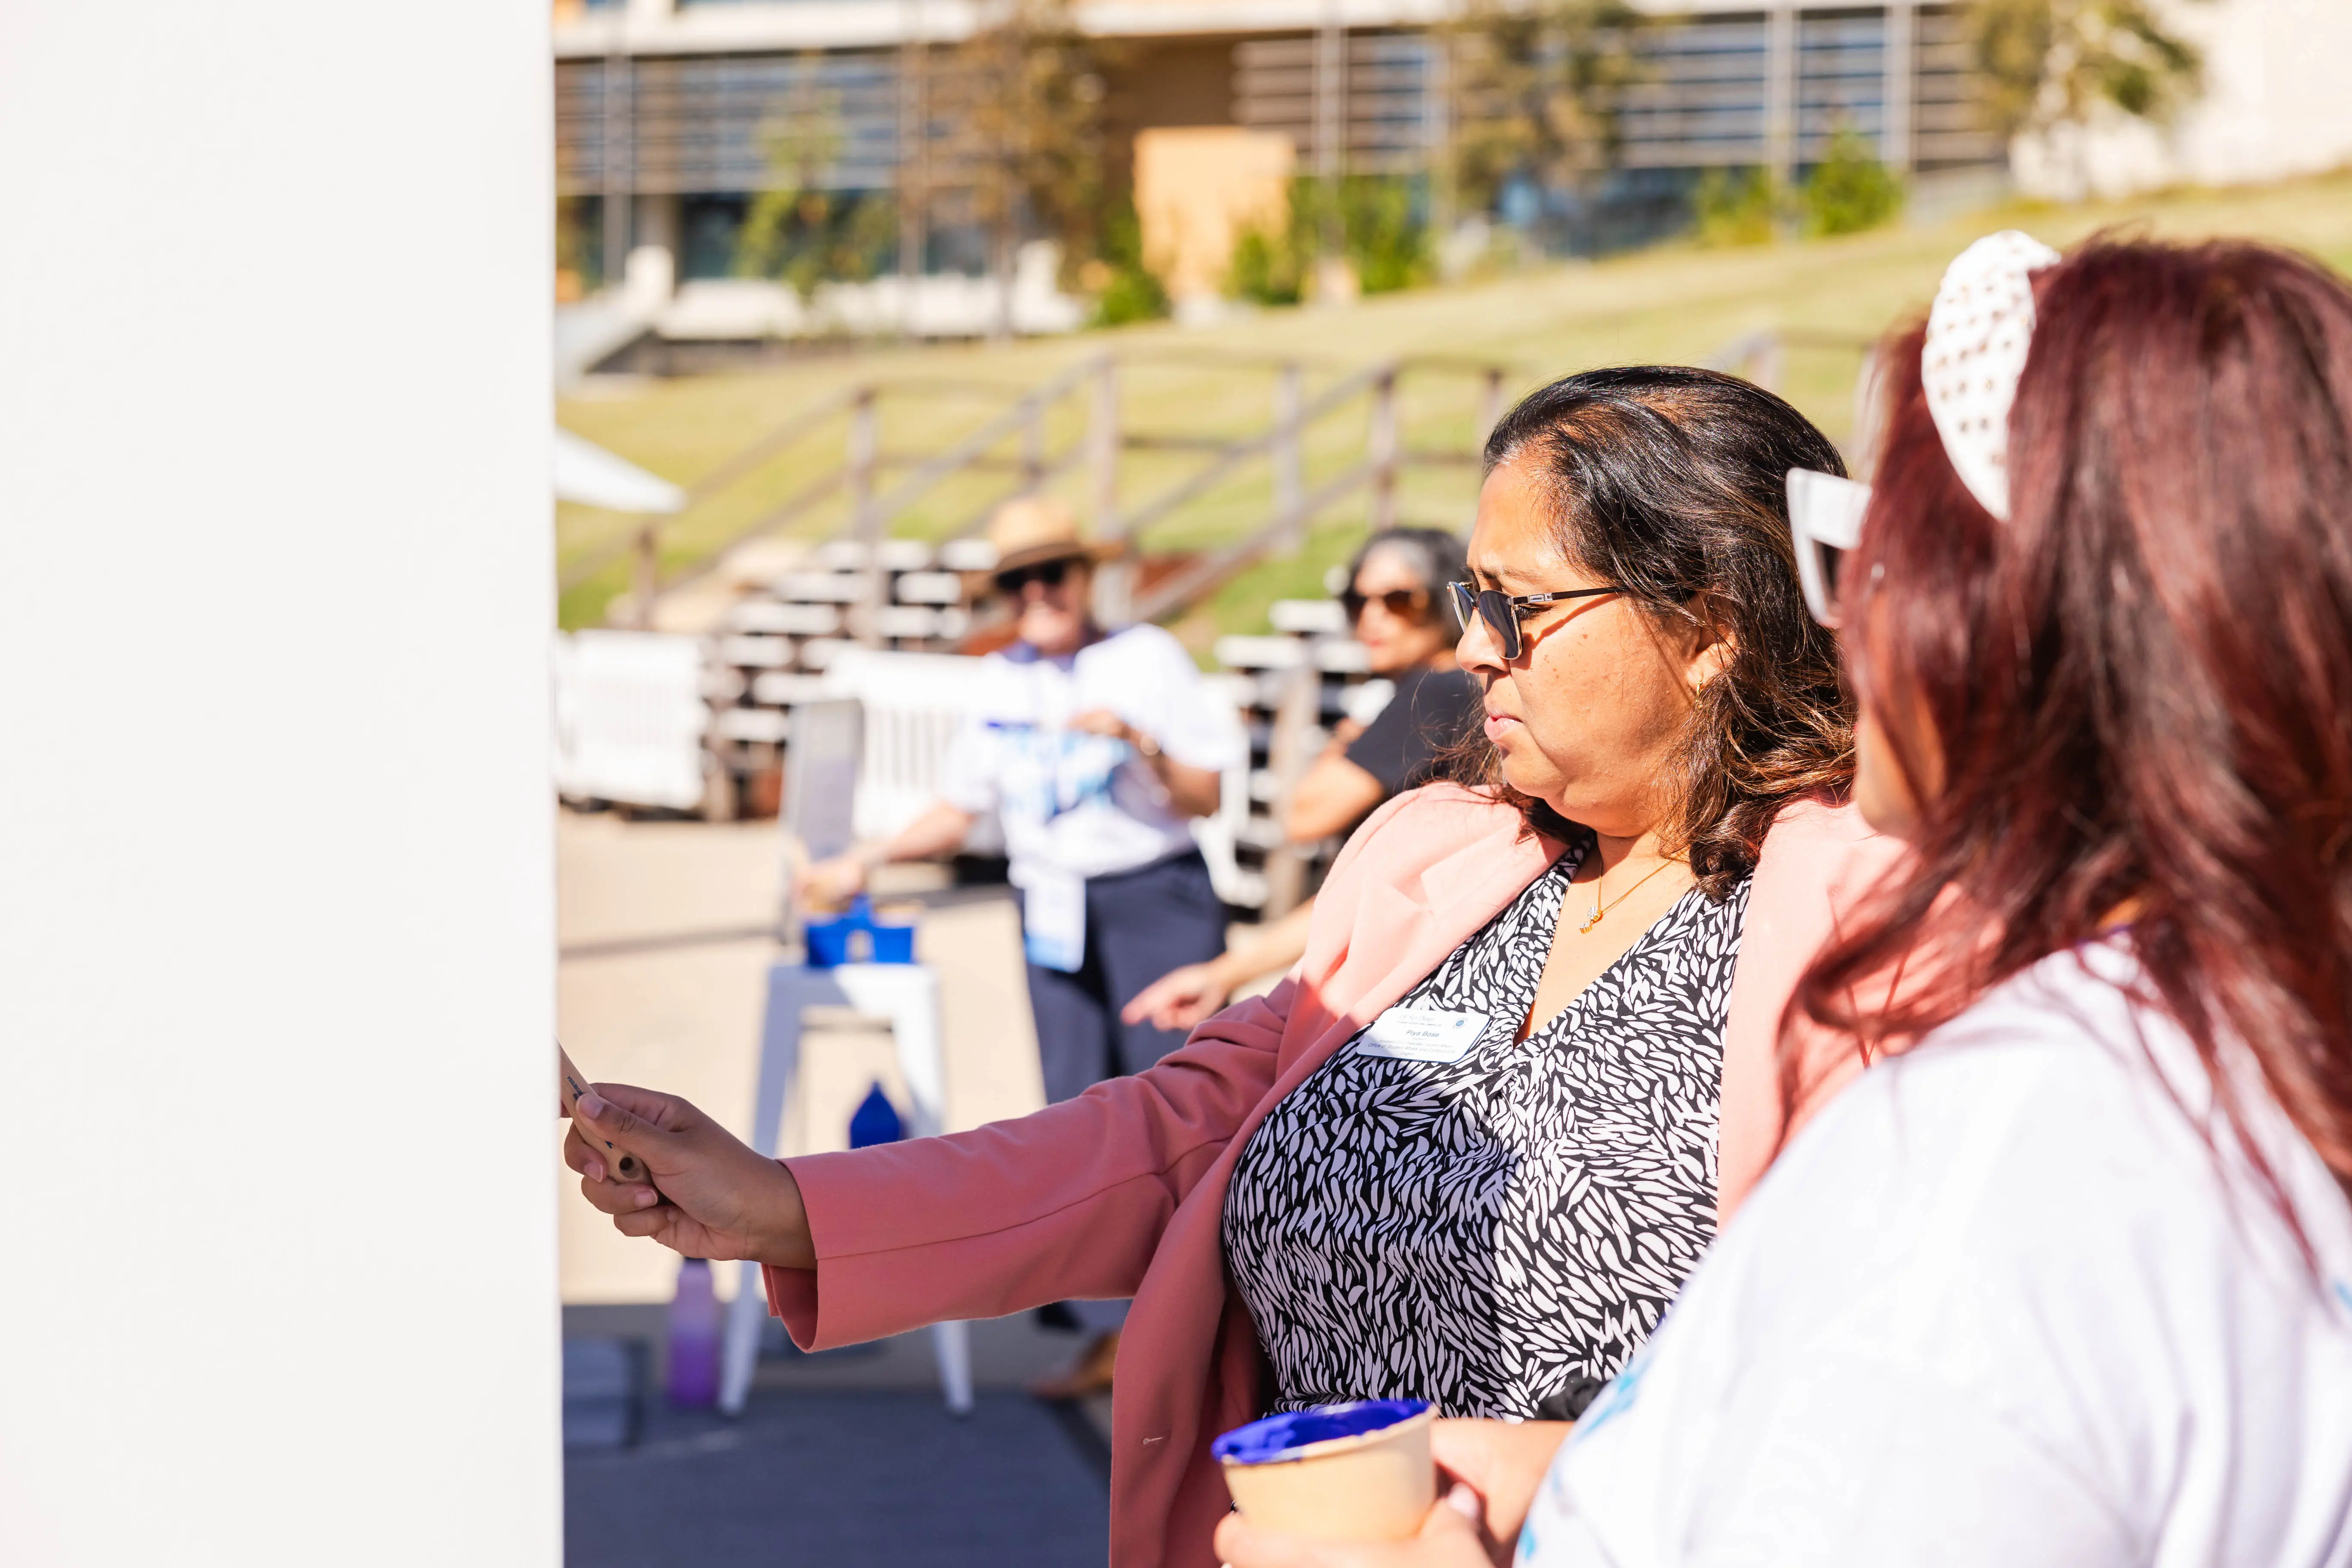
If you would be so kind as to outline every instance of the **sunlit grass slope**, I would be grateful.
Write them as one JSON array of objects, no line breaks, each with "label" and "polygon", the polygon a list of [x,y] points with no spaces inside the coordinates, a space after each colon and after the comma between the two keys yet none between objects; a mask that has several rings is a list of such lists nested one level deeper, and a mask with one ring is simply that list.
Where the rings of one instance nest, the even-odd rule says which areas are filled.
[{"label": "sunlit grass slope", "polygon": [[[1675,245],[1591,264],[1556,265],[1480,282],[1375,299],[1344,310],[1272,310],[1196,331],[1157,324],[1055,340],[813,354],[780,368],[601,388],[562,401],[562,423],[665,477],[689,484],[800,410],[859,380],[921,384],[929,390],[883,402],[884,452],[936,452],[1002,408],[1001,389],[1023,389],[1106,347],[1139,353],[1121,378],[1122,417],[1129,430],[1179,437],[1230,435],[1264,426],[1271,412],[1272,377],[1236,356],[1296,355],[1308,363],[1307,394],[1389,354],[1461,356],[1508,363],[1512,393],[1574,370],[1610,363],[1702,361],[1741,334],[1771,327],[1822,344],[1787,353],[1781,390],[1835,437],[1847,433],[1860,343],[1927,303],[1944,262],[1974,235],[2013,224],[2061,246],[2116,225],[2169,237],[2252,236],[2297,247],[2352,273],[2352,173],[2254,190],[2177,192],[2131,202],[2064,208],[2011,205],[1846,237],[1725,251]],[[847,421],[839,419],[761,468],[719,503],[696,510],[666,542],[668,561],[692,560],[840,460]],[[1256,626],[1272,597],[1316,589],[1323,566],[1345,554],[1363,524],[1360,500],[1323,518],[1301,557],[1270,563],[1226,588],[1187,632]],[[1259,463],[1148,536],[1152,549],[1197,548],[1265,521],[1272,480]],[[1435,375],[1407,382],[1402,409],[1406,445],[1418,448],[1466,448],[1477,421],[1477,384],[1471,377]],[[1459,524],[1468,518],[1475,471],[1459,468],[1409,472],[1400,503],[1406,520]],[[966,519],[1008,480],[997,472],[942,484],[893,526],[901,534],[933,536]],[[1360,403],[1317,426],[1308,455],[1308,482],[1344,468],[1362,451]],[[1197,453],[1141,451],[1122,459],[1121,503],[1132,508],[1200,462]],[[625,519],[567,506],[558,512],[559,558],[569,563],[613,538]],[[564,598],[568,624],[593,619],[626,576],[616,568]],[[1055,451],[1080,437],[1084,403],[1074,399],[1050,423],[1047,446]],[[837,496],[791,531],[819,538],[842,526],[846,509]],[[1074,468],[1060,487],[1076,501],[1083,483]]]}]

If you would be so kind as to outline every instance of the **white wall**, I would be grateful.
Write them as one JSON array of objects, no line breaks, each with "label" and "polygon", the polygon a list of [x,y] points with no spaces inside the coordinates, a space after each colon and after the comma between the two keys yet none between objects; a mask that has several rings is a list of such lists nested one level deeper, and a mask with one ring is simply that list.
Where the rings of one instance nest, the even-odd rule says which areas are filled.
[{"label": "white wall", "polygon": [[2172,126],[2157,127],[2111,111],[2096,117],[2091,129],[2063,128],[2047,138],[2021,138],[2013,152],[2019,187],[2033,195],[2069,200],[2089,194],[2115,196],[2180,184],[2231,184],[2272,181],[2352,164],[2352,91],[2347,91],[2347,69],[2352,69],[2352,0],[2168,0],[2172,26],[2201,48],[2205,62],[2205,92]]},{"label": "white wall", "polygon": [[394,10],[300,0],[0,5],[0,1563],[552,1566],[561,1539],[551,1101],[551,859],[544,678],[549,587],[550,121],[546,0],[404,0]]}]

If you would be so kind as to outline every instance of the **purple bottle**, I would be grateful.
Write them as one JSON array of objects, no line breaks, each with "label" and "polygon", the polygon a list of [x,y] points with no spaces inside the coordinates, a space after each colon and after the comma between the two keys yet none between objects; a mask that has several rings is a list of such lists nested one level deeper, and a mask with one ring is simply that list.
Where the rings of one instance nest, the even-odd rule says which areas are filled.
[{"label": "purple bottle", "polygon": [[719,1389],[721,1318],[709,1262],[691,1258],[682,1260],[675,1293],[667,1313],[667,1395],[672,1405],[684,1408],[709,1408],[716,1405]]}]

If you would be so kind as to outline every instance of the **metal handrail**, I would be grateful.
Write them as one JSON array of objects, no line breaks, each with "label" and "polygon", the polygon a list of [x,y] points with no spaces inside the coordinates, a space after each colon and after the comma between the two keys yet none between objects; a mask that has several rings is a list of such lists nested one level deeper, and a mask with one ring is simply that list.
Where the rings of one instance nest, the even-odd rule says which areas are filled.
[{"label": "metal handrail", "polygon": [[1353,489],[1368,485],[1379,473],[1380,463],[1368,458],[1322,484],[1246,538],[1203,555],[1136,599],[1133,613],[1137,621],[1153,621],[1218,588],[1232,576],[1274,548],[1286,537]]},{"label": "metal handrail", "polygon": [[1126,531],[1134,535],[1213,487],[1247,461],[1272,451],[1284,438],[1297,436],[1323,415],[1394,374],[1394,361],[1379,363],[1341,380],[1286,419],[1279,421],[1257,436],[1242,438],[1226,447],[1218,458],[1125,518]]},{"label": "metal handrail", "polygon": [[1021,428],[1022,425],[1097,373],[1110,357],[1106,353],[1082,361],[1035,388],[947,451],[930,459],[873,505],[867,517],[858,521],[868,530],[878,531],[929,489]]},{"label": "metal handrail", "polygon": [[[1298,395],[1302,371],[1329,363],[1307,356],[1179,346],[1101,352],[1084,356],[1021,395],[945,450],[927,458],[877,450],[877,404],[881,395],[998,395],[1012,390],[972,381],[929,377],[866,381],[833,393],[792,416],[687,487],[688,508],[624,533],[565,569],[560,579],[564,593],[579,587],[635,550],[639,557],[638,596],[658,595],[708,576],[727,553],[755,538],[788,526],[846,487],[852,510],[841,531],[871,540],[953,475],[1019,465],[1020,479],[956,523],[945,537],[961,539],[978,531],[1000,504],[1055,479],[1089,456],[1107,465],[1126,447],[1198,451],[1205,460],[1132,511],[1118,516],[1110,467],[1102,467],[1097,493],[1097,526],[1107,534],[1133,538],[1213,490],[1251,462],[1270,456],[1276,466],[1276,513],[1264,527],[1196,561],[1152,591],[1138,609],[1156,617],[1217,584],[1298,531],[1315,514],[1357,489],[1371,487],[1376,521],[1393,512],[1396,476],[1406,466],[1473,462],[1478,454],[1405,447],[1397,426],[1396,386],[1404,373],[1461,374],[1485,376],[1488,389],[1481,417],[1489,424],[1499,412],[1502,384],[1524,366],[1445,354],[1395,356],[1349,373],[1308,400]],[[1278,374],[1275,417],[1265,427],[1242,437],[1127,441],[1118,426],[1113,378],[1118,366],[1153,362],[1275,370]],[[664,578],[657,559],[661,535],[846,411],[852,418],[849,455],[749,524],[731,531],[677,574]],[[1307,430],[1367,392],[1375,399],[1367,457],[1345,473],[1306,492],[1299,471]],[[1094,431],[1049,456],[1043,450],[1042,422],[1049,408],[1093,383],[1101,389]],[[992,448],[1025,429],[1030,442],[1021,459],[996,459]],[[903,463],[913,466],[877,497],[873,481]]]},{"label": "metal handrail", "polygon": [[727,488],[802,438],[823,422],[856,405],[861,388],[852,386],[843,390],[803,410],[735,456],[687,487],[688,507]]},{"label": "metal handrail", "polygon": [[656,593],[667,593],[698,581],[716,571],[730,552],[754,538],[775,531],[844,485],[848,477],[848,466],[845,462],[812,481],[752,523],[729,536],[698,562],[658,584]]},{"label": "metal handrail", "polygon": [[[852,386],[801,410],[710,471],[685,487],[686,505],[657,528],[675,525],[677,519],[735,483],[799,441],[833,416],[854,405],[860,389]],[[559,593],[568,593],[597,576],[609,566],[641,547],[642,523],[575,562],[559,575]],[[730,538],[720,552],[749,537],[749,533]]]}]

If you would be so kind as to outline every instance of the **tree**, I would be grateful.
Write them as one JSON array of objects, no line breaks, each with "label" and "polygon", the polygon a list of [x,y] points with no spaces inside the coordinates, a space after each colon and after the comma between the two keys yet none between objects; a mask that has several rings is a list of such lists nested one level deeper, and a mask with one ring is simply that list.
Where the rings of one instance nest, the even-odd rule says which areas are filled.
[{"label": "tree", "polygon": [[1013,250],[1025,219],[1059,243],[1066,279],[1100,254],[1107,207],[1105,132],[1107,47],[1081,33],[1067,0],[995,0],[982,12],[982,25],[956,50],[951,65],[950,157],[989,242],[992,270],[1009,291]]},{"label": "tree", "polygon": [[1454,172],[1458,197],[1468,207],[1490,210],[1507,184],[1524,178],[1541,189],[1581,189],[1613,162],[1619,143],[1619,103],[1625,89],[1647,76],[1637,37],[1648,18],[1625,0],[1471,0],[1447,30],[1454,40]]},{"label": "tree", "polygon": [[2202,89],[2202,58],[2196,47],[2166,28],[2158,0],[1969,0],[1964,19],[1974,59],[1984,83],[1982,102],[1990,129],[2006,137],[2046,134],[2060,126],[2082,126],[2103,105],[2151,123],[2165,123],[2193,100]]},{"label": "tree", "polygon": [[836,99],[817,89],[818,56],[804,55],[796,81],[761,129],[769,178],[751,206],[736,241],[735,269],[739,275],[779,279],[805,298],[818,281],[832,279],[859,280],[873,276],[892,237],[896,220],[888,201],[866,193],[844,193],[828,184],[843,141]]}]

